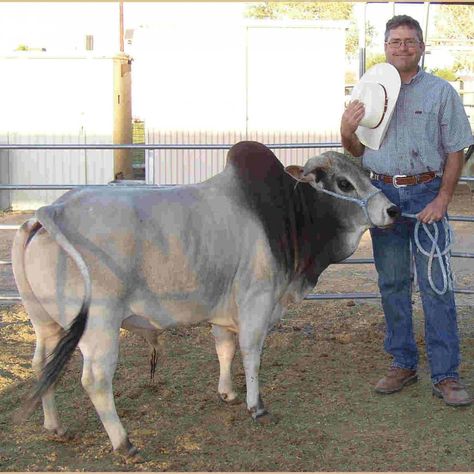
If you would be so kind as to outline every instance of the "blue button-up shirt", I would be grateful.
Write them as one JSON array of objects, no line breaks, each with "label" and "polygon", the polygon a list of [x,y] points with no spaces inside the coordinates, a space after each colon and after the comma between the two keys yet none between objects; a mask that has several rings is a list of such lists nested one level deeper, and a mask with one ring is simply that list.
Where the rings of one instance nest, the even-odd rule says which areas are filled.
[{"label": "blue button-up shirt", "polygon": [[387,132],[379,150],[375,150],[365,147],[362,163],[364,167],[379,174],[394,175],[398,174],[413,175],[433,170],[442,176],[447,154],[462,150],[474,143],[473,137],[469,121],[459,96],[455,90],[447,81],[420,70],[408,84],[402,84],[393,114]]}]

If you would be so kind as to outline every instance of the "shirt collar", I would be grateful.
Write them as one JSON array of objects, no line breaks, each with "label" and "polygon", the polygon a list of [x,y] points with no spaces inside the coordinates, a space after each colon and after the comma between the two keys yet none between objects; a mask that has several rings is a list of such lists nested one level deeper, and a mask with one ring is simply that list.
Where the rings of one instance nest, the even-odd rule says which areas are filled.
[{"label": "shirt collar", "polygon": [[418,72],[412,78],[409,83],[406,84],[402,82],[401,86],[406,86],[419,83],[422,79],[423,77],[426,73],[419,67],[418,68]]}]

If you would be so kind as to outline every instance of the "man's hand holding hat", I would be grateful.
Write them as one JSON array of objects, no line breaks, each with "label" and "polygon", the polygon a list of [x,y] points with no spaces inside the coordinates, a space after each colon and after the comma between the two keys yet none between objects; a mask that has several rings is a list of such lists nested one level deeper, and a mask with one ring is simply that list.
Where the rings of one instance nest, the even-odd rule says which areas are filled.
[{"label": "man's hand holding hat", "polygon": [[348,137],[352,135],[357,129],[360,123],[364,116],[365,112],[365,108],[363,103],[358,100],[354,100],[349,103],[344,112],[342,116],[341,125],[341,135]]},{"label": "man's hand holding hat", "polygon": [[[345,112],[347,113],[346,120],[342,119],[341,124],[341,134],[343,126],[348,129],[353,127],[358,119],[357,126],[353,133],[355,133],[362,144],[376,150],[379,149],[389,125],[397,100],[401,84],[401,79],[399,74],[395,67],[387,63],[382,63],[374,66],[366,72],[355,86],[352,93],[352,100]],[[356,105],[356,101],[364,103],[364,111],[362,116],[359,120],[360,108]]]}]

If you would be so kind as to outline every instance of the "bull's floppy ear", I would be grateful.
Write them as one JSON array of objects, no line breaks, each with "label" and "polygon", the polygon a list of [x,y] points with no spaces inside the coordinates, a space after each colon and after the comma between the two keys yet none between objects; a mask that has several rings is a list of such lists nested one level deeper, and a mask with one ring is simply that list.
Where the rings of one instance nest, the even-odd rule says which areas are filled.
[{"label": "bull's floppy ear", "polygon": [[317,189],[323,189],[324,185],[322,181],[332,167],[332,163],[328,156],[323,154],[318,156],[310,158],[306,163],[304,167],[304,174],[307,176],[311,175],[314,176],[314,182],[311,183],[312,186]]},{"label": "bull's floppy ear", "polygon": [[311,173],[322,176],[328,172],[332,167],[332,162],[328,157],[323,154],[315,157],[310,158],[305,164],[304,169],[305,174]]},{"label": "bull's floppy ear", "polygon": [[297,165],[290,165],[285,168],[285,172],[291,176],[298,182],[314,184],[316,178],[314,174],[313,173],[309,173],[305,175],[305,168]]}]

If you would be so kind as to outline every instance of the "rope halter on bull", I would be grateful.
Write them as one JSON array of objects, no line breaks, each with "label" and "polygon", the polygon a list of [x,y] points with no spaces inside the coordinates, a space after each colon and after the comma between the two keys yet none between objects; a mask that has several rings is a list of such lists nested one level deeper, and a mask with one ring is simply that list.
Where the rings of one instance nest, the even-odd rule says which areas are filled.
[{"label": "rope halter on bull", "polygon": [[[424,255],[428,257],[428,279],[431,287],[434,292],[439,295],[445,294],[448,289],[453,290],[453,276],[449,261],[449,255],[454,239],[453,231],[446,217],[441,220],[445,236],[445,248],[441,251],[438,241],[439,237],[439,231],[436,222],[429,224],[425,224],[418,220],[415,225],[414,234],[415,242],[418,250]],[[382,190],[377,189],[364,199],[354,198],[323,189],[318,190],[339,199],[353,202],[359,205],[363,210],[371,226],[375,227],[368,213],[368,201]],[[443,277],[443,288],[439,289],[434,282],[432,278],[432,272],[434,261],[438,261]],[[432,244],[430,252],[423,248],[419,238],[420,228],[424,230]],[[417,214],[401,213],[405,217],[417,219]],[[434,226],[434,236],[431,232],[429,226]]]},{"label": "rope halter on bull", "polygon": [[342,195],[328,190],[322,189],[317,190],[320,191],[343,200],[351,201],[357,204],[362,208],[371,227],[376,227],[370,218],[368,210],[368,201],[377,194],[381,192],[381,190],[377,189],[366,197],[365,199],[361,199],[353,197]]}]

